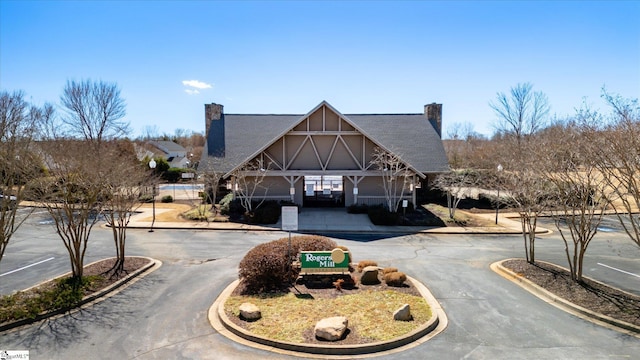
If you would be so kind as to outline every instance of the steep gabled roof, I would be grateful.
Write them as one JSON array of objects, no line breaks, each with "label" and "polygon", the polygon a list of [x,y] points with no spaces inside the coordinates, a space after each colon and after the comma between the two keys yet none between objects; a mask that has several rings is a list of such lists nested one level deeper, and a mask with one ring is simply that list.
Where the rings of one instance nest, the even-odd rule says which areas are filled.
[{"label": "steep gabled roof", "polygon": [[423,173],[434,173],[448,170],[448,162],[441,139],[427,119],[424,114],[348,114],[344,115],[358,126],[373,140],[383,146],[388,150],[401,156],[401,158],[417,170]]},{"label": "steep gabled roof", "polygon": [[209,134],[200,165],[200,171],[209,171],[213,168],[218,172],[225,173],[251,159],[294,128],[322,106],[326,106],[379,146],[400,155],[405,162],[418,171],[425,173],[441,172],[447,170],[448,164],[441,139],[427,119],[424,114],[355,114],[343,115],[325,101],[324,101],[306,114],[224,114],[225,128],[225,158],[220,158],[208,152],[208,143],[211,138]]}]

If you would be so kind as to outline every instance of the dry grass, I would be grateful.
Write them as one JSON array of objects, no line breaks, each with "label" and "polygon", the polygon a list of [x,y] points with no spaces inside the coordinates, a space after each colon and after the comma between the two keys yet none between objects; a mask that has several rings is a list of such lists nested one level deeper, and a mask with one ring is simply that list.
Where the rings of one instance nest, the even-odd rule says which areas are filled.
[{"label": "dry grass", "polygon": [[[156,202],[156,222],[185,222],[190,221],[183,218],[181,215],[183,213],[190,210],[193,206],[185,204],[169,203],[162,203]],[[150,208],[154,205],[146,203],[141,206],[141,208]],[[152,221],[152,217],[150,216],[146,218],[139,219],[139,221]]]},{"label": "dry grass", "polygon": [[[263,318],[254,322],[246,323],[246,329],[257,335],[276,340],[298,343],[305,343],[304,332],[312,331],[317,321],[323,318],[335,316],[346,316],[349,321],[349,330],[356,331],[359,337],[371,341],[380,341],[389,340],[407,333],[426,323],[432,316],[431,310],[424,298],[391,290],[377,291],[370,291],[366,290],[355,294],[346,295],[333,298],[298,298],[294,293],[290,293],[266,296],[233,296],[228,299],[224,306],[228,316],[239,317],[239,305],[245,302],[255,303],[261,310]],[[393,312],[405,304],[409,304],[414,320],[406,322],[393,320]]]},{"label": "dry grass", "polygon": [[441,219],[448,226],[482,227],[495,227],[496,225],[490,221],[473,215],[465,211],[456,208],[454,219],[453,220],[449,218],[449,213],[448,208],[440,205],[430,203],[422,206]]}]

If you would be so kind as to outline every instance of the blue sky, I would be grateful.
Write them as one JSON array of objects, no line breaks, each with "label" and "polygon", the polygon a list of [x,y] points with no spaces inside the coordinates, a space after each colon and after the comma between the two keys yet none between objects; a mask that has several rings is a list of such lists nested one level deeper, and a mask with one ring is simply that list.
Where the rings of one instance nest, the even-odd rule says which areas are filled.
[{"label": "blue sky", "polygon": [[67,80],[93,79],[117,83],[127,104],[127,116],[136,137],[148,126],[157,126],[160,132],[172,134],[178,128],[204,132],[204,103],[223,103],[226,113],[282,113],[305,114],[324,99],[342,113],[421,113],[425,103],[443,103],[444,136],[452,123],[471,123],[476,131],[490,136],[496,119],[487,102],[519,83],[531,82],[536,90],[547,93],[553,114],[568,116],[585,100],[595,108],[606,110],[600,99],[601,87],[628,98],[640,98],[640,1],[529,1],[421,1],[396,2],[374,1],[256,1],[16,1],[0,0],[0,89],[24,91],[33,103],[57,102]]}]

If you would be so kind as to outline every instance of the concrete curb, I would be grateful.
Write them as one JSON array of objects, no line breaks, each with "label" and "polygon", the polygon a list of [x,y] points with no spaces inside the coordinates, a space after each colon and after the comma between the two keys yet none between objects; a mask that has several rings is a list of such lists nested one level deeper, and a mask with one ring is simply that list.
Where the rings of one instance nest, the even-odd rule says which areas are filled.
[{"label": "concrete curb", "polygon": [[448,319],[443,309],[428,289],[424,285],[412,278],[407,278],[416,286],[431,308],[433,313],[432,318],[425,324],[419,328],[403,336],[387,341],[368,344],[346,345],[302,344],[278,341],[258,336],[236,325],[226,316],[223,305],[239,283],[239,279],[227,286],[209,309],[208,318],[213,328],[222,335],[241,344],[268,351],[299,357],[316,358],[320,355],[325,359],[344,359],[365,358],[387,354],[397,353],[424,343],[444,330],[448,324]]},{"label": "concrete curb", "polygon": [[[597,313],[575,304],[557,296],[527,279],[513,272],[502,265],[503,262],[517,259],[507,259],[490,264],[491,269],[503,277],[517,284],[534,295],[546,302],[564,311],[588,321],[613,330],[635,337],[640,338],[640,326],[638,326]],[[596,280],[590,279],[589,280],[602,284]],[[556,266],[555,264],[550,264]]]},{"label": "concrete curb", "polygon": [[[485,230],[474,228],[448,227],[443,228],[423,229],[413,229],[409,228],[403,229],[397,229],[391,228],[387,229],[365,230],[326,229],[300,229],[295,233],[348,233],[387,234],[391,233],[406,234],[415,234],[419,233],[426,234],[471,234],[494,235],[518,235],[523,233],[521,231],[511,230]],[[242,226],[234,227],[202,227],[187,225],[164,225],[155,223],[153,230],[196,230],[219,231],[245,231],[268,232],[281,232],[286,231],[279,228],[260,227],[244,228]],[[133,229],[149,229],[149,226],[130,225],[126,228]],[[544,229],[535,232],[539,235],[552,234],[551,230]]]},{"label": "concrete curb", "polygon": [[[39,314],[34,319],[26,319],[4,324],[0,326],[0,332],[11,330],[20,327],[31,324],[56,316],[62,316],[79,311],[102,301],[116,294],[146,275],[158,269],[163,263],[159,261],[148,257],[140,256],[134,256],[149,260],[149,263],[124,278],[119,280],[108,287],[100,291],[84,297],[77,306],[71,309],[61,309]],[[43,282],[39,284],[24,290],[26,291],[36,287],[44,283],[71,275],[71,271],[60,276]],[[88,266],[111,258],[107,258],[85,265]]]}]

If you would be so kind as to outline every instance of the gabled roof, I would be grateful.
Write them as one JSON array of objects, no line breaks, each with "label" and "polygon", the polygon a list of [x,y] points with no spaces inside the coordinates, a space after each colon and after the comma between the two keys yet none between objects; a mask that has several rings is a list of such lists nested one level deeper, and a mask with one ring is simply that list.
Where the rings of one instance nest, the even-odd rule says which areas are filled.
[{"label": "gabled roof", "polygon": [[294,128],[322,106],[327,106],[365,136],[382,147],[399,155],[416,170],[425,173],[443,172],[449,167],[441,139],[424,114],[342,114],[325,101],[306,114],[224,114],[225,128],[225,158],[216,157],[208,151],[209,134],[200,164],[201,170],[206,171],[212,167],[225,173],[251,159]]},{"label": "gabled roof", "polygon": [[186,149],[182,146],[172,141],[149,141],[150,144],[167,153],[174,152],[186,152]]}]

